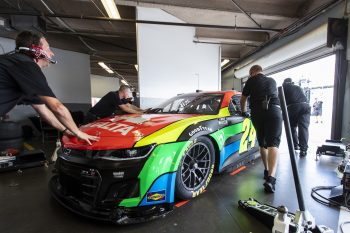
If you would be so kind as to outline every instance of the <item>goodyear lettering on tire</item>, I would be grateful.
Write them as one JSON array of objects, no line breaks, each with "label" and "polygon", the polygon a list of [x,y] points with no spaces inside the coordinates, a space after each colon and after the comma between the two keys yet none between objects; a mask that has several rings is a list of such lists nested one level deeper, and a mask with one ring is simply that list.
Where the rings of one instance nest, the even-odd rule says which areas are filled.
[{"label": "goodyear lettering on tire", "polygon": [[204,192],[205,189],[208,185],[212,177],[214,169],[214,164],[212,164],[209,175],[208,176],[204,184],[199,190],[195,191],[190,191],[192,192],[192,196],[193,198],[199,195]]}]

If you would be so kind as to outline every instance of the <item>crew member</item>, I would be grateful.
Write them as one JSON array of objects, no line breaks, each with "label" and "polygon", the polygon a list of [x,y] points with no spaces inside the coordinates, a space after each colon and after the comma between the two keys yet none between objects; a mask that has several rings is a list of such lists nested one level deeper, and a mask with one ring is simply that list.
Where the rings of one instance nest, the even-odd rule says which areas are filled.
[{"label": "crew member", "polygon": [[309,104],[307,103],[307,99],[301,88],[293,83],[291,78],[284,79],[283,86],[288,112],[291,130],[293,138],[294,148],[296,150],[300,149],[299,155],[304,158],[307,154],[309,133],[308,130],[310,122],[310,112],[311,110]]},{"label": "crew member", "polygon": [[129,103],[129,99],[131,96],[130,86],[126,85],[121,85],[118,91],[114,92],[110,92],[103,96],[99,102],[93,107],[88,111],[86,122],[90,122],[101,118],[108,117],[114,115],[119,115],[127,113],[141,113],[145,111]]},{"label": "crew member", "polygon": [[50,63],[55,63],[51,58],[55,55],[50,49],[49,45],[46,39],[42,34],[30,31],[21,31],[16,38],[16,48],[15,53],[1,56],[0,59],[0,116],[7,114],[17,103],[21,102],[25,99],[25,103],[30,103],[33,108],[38,112],[41,117],[58,130],[66,134],[73,135],[91,145],[91,141],[97,141],[98,137],[87,134],[79,130],[73,120],[69,111],[56,97],[48,85],[46,78],[41,70],[43,67],[48,67]]},{"label": "crew member", "polygon": [[313,105],[313,115],[317,116],[316,117],[316,122],[317,124],[320,120],[320,123],[323,123],[322,118],[322,109],[323,101],[321,101],[316,98],[315,99],[315,103]]},{"label": "crew member", "polygon": [[250,77],[244,86],[241,98],[241,107],[243,116],[247,116],[246,110],[247,112],[246,102],[248,97],[250,97],[251,120],[256,130],[258,142],[260,147],[260,151],[263,163],[265,168],[264,173],[264,180],[265,178],[264,187],[266,192],[275,192],[276,174],[278,155],[278,149],[280,142],[282,127],[282,115],[277,92],[276,82],[271,78],[265,76],[262,72],[262,67],[258,65],[254,65],[250,69],[249,73]]}]

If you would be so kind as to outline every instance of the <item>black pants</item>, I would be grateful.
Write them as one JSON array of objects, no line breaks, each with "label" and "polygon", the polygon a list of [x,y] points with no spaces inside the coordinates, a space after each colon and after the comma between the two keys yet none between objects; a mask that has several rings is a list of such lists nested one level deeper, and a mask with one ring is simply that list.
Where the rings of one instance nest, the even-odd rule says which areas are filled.
[{"label": "black pants", "polygon": [[304,103],[299,103],[301,104],[295,104],[288,106],[288,111],[291,129],[292,135],[293,137],[294,147],[299,146],[301,151],[307,151],[308,147],[309,132],[308,131],[309,126],[310,122],[310,107],[308,104]]},{"label": "black pants", "polygon": [[257,134],[258,143],[260,147],[268,148],[269,147],[279,147],[282,129],[282,115],[281,110],[279,106],[271,105],[267,111],[257,108],[251,110],[251,119]]}]

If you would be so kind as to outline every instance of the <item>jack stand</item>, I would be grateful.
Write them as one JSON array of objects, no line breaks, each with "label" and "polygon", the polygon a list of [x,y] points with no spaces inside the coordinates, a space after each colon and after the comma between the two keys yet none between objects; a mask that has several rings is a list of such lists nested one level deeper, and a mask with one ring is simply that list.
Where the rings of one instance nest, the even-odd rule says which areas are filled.
[{"label": "jack stand", "polygon": [[295,215],[295,222],[298,227],[299,231],[300,232],[309,232],[316,227],[315,219],[308,210],[303,211],[297,210],[296,214]]},{"label": "jack stand", "polygon": [[[296,163],[294,147],[291,131],[288,113],[283,88],[281,85],[278,89],[279,98],[280,100],[286,134],[291,162],[294,181],[300,211],[299,209],[295,215],[289,213],[285,207],[279,207],[279,209],[272,206],[262,204],[253,199],[249,199],[248,201],[238,201],[239,205],[245,209],[251,214],[264,222],[268,227],[272,228],[272,233],[283,233],[287,232],[293,233],[310,233],[308,232],[317,233],[334,233],[333,229],[323,226],[316,226],[315,218],[311,214],[305,207],[303,196]],[[289,220],[289,227],[288,232],[286,225]]]},{"label": "jack stand", "polygon": [[272,231],[273,232],[285,233],[289,233],[289,225],[291,221],[291,217],[288,216],[288,209],[284,206],[279,206],[277,209],[278,212],[274,219],[274,225]]}]

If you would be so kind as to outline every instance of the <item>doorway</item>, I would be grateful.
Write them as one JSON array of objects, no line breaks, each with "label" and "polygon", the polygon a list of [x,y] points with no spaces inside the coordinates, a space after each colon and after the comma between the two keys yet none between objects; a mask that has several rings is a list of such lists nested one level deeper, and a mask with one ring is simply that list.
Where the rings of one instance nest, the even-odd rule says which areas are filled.
[{"label": "doorway", "polygon": [[[335,73],[335,55],[331,55],[326,57],[277,73],[269,76],[276,80],[277,86],[281,86],[285,78],[292,78],[294,83],[302,88],[308,100],[311,110],[312,115],[311,115],[309,131],[309,145],[320,145],[327,139],[331,139],[332,112],[333,108],[334,75]],[[317,98],[317,101],[322,101],[322,115],[318,117],[316,115],[317,111],[314,105]]]}]

